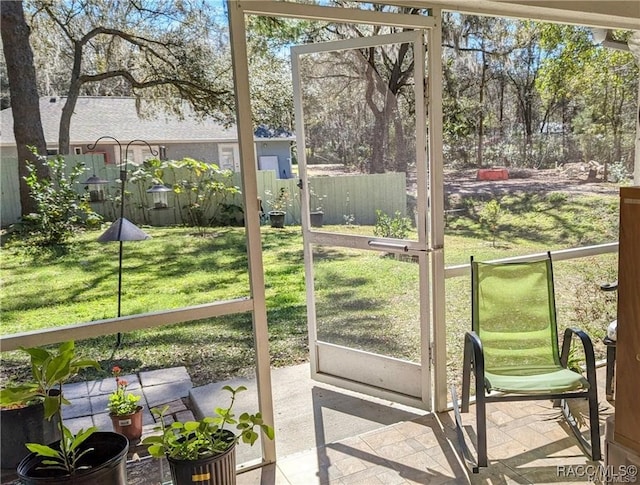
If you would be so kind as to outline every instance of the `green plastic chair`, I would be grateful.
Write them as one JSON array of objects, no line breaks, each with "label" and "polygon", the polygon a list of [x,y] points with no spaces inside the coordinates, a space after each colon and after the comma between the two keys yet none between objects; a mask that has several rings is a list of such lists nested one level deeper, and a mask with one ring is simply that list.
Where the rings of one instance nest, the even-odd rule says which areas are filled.
[{"label": "green plastic chair", "polygon": [[[581,330],[569,328],[564,332],[562,351],[559,352],[551,256],[549,252],[546,258],[530,262],[484,263],[471,260],[472,302],[472,330],[465,335],[461,412],[469,412],[470,378],[472,371],[475,377],[477,458],[473,458],[464,438],[455,387],[452,391],[458,436],[466,463],[475,474],[481,467],[487,467],[486,402],[540,400],[547,399],[558,400],[563,413],[584,451],[594,460],[601,460],[597,390],[593,347],[589,336]],[[582,435],[566,401],[575,398],[589,400],[590,443]],[[584,349],[586,364],[586,377],[567,368],[572,336],[578,337]]]}]

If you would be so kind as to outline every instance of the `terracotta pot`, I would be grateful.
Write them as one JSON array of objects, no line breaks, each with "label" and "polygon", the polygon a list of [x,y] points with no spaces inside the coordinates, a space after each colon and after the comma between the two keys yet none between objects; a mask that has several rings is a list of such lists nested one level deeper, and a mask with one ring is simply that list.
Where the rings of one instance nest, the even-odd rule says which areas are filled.
[{"label": "terracotta pot", "polygon": [[142,407],[138,405],[136,412],[126,415],[115,415],[110,413],[110,417],[112,421],[113,429],[116,433],[119,433],[127,437],[130,442],[135,443],[139,440],[142,434]]}]

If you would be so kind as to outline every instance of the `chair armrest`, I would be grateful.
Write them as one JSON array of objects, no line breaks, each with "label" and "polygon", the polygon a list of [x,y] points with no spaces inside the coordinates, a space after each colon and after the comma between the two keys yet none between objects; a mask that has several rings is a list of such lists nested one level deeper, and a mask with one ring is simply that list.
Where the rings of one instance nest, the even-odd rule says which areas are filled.
[{"label": "chair armrest", "polygon": [[474,331],[469,331],[465,333],[464,349],[463,374],[462,412],[468,412],[469,400],[470,378],[470,371],[472,370],[475,376],[475,386],[476,398],[480,393],[484,393],[485,380],[484,361],[484,357],[481,340]]},{"label": "chair armrest", "polygon": [[478,363],[481,368],[484,375],[484,357],[483,353],[482,344],[479,337],[475,331],[469,331],[465,333],[465,350],[467,350],[467,346],[473,353],[474,363],[474,367],[478,367]]},{"label": "chair armrest", "polygon": [[577,336],[580,340],[583,346],[586,364],[587,378],[590,385],[596,387],[595,364],[595,357],[592,342],[587,333],[582,330],[575,328],[567,328],[564,332],[562,350],[560,359],[562,365],[566,368],[568,360],[569,352],[573,335]]}]

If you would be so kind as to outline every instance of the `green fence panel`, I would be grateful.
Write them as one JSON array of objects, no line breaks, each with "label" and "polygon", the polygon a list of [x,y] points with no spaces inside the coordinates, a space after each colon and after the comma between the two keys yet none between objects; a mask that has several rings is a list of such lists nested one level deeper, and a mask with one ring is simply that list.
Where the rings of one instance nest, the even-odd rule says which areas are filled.
[{"label": "green fence panel", "polygon": [[[322,204],[325,224],[343,224],[346,218],[351,218],[353,224],[372,225],[376,222],[376,210],[381,210],[391,216],[397,211],[407,216],[407,202],[406,179],[404,173],[387,173],[367,175],[324,176],[312,177],[309,181],[315,193],[323,197]],[[188,223],[186,203],[187,196],[168,193],[169,209],[153,210],[152,196],[145,191],[152,185],[149,179],[139,180],[132,174],[136,167],[129,165],[126,186],[125,217],[139,225],[165,226]],[[120,216],[120,168],[114,164],[105,164],[103,155],[65,155],[68,171],[78,162],[87,166],[86,174],[77,185],[78,194],[86,193],[87,187],[83,182],[92,174],[108,181],[104,188],[106,196],[105,201],[91,203],[93,210],[102,215],[106,221],[112,221]],[[277,179],[275,171],[257,171],[258,195],[261,199],[263,210],[270,211],[268,201],[283,188],[290,193],[290,205],[287,209],[286,224],[296,225],[301,223],[301,209],[300,190],[297,185],[298,179]],[[1,222],[3,227],[19,221],[21,207],[19,193],[17,158],[4,157],[0,160]],[[221,203],[243,206],[242,194],[214,199],[204,215],[205,221],[213,218],[220,209]],[[188,178],[188,169],[165,169],[161,180],[171,188],[177,181]],[[226,183],[241,187],[240,174],[236,172]]]}]

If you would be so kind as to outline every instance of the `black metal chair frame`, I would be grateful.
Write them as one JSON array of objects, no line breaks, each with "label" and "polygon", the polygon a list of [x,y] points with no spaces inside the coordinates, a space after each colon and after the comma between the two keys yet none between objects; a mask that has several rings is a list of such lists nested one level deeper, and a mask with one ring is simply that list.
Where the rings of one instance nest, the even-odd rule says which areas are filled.
[{"label": "black metal chair frame", "polygon": [[[607,401],[614,401],[614,385],[616,353],[616,341],[611,339],[606,335],[603,341],[607,349],[606,366],[606,373],[605,390]],[[619,282],[615,281],[616,282],[603,284],[599,285],[601,290],[607,292],[617,291]]]},{"label": "black metal chair frame", "polygon": [[[582,343],[586,362],[587,380],[589,384],[589,390],[549,393],[523,394],[496,393],[486,394],[485,389],[485,370],[483,346],[476,332],[470,331],[465,334],[462,391],[462,403],[459,409],[457,394],[453,386],[451,390],[456,424],[456,430],[465,463],[473,473],[478,473],[480,468],[488,466],[487,447],[486,404],[492,402],[542,400],[553,400],[559,403],[562,413],[584,451],[593,461],[601,460],[601,451],[595,361],[591,339],[584,331],[573,328],[567,328],[564,333],[560,362],[566,369],[573,335],[578,337]],[[465,440],[460,412],[468,413],[470,401],[470,379],[472,370],[475,378],[477,458],[474,457]],[[567,403],[566,399],[584,399],[588,399],[589,409],[590,441],[586,440],[580,431],[578,424]]]}]

